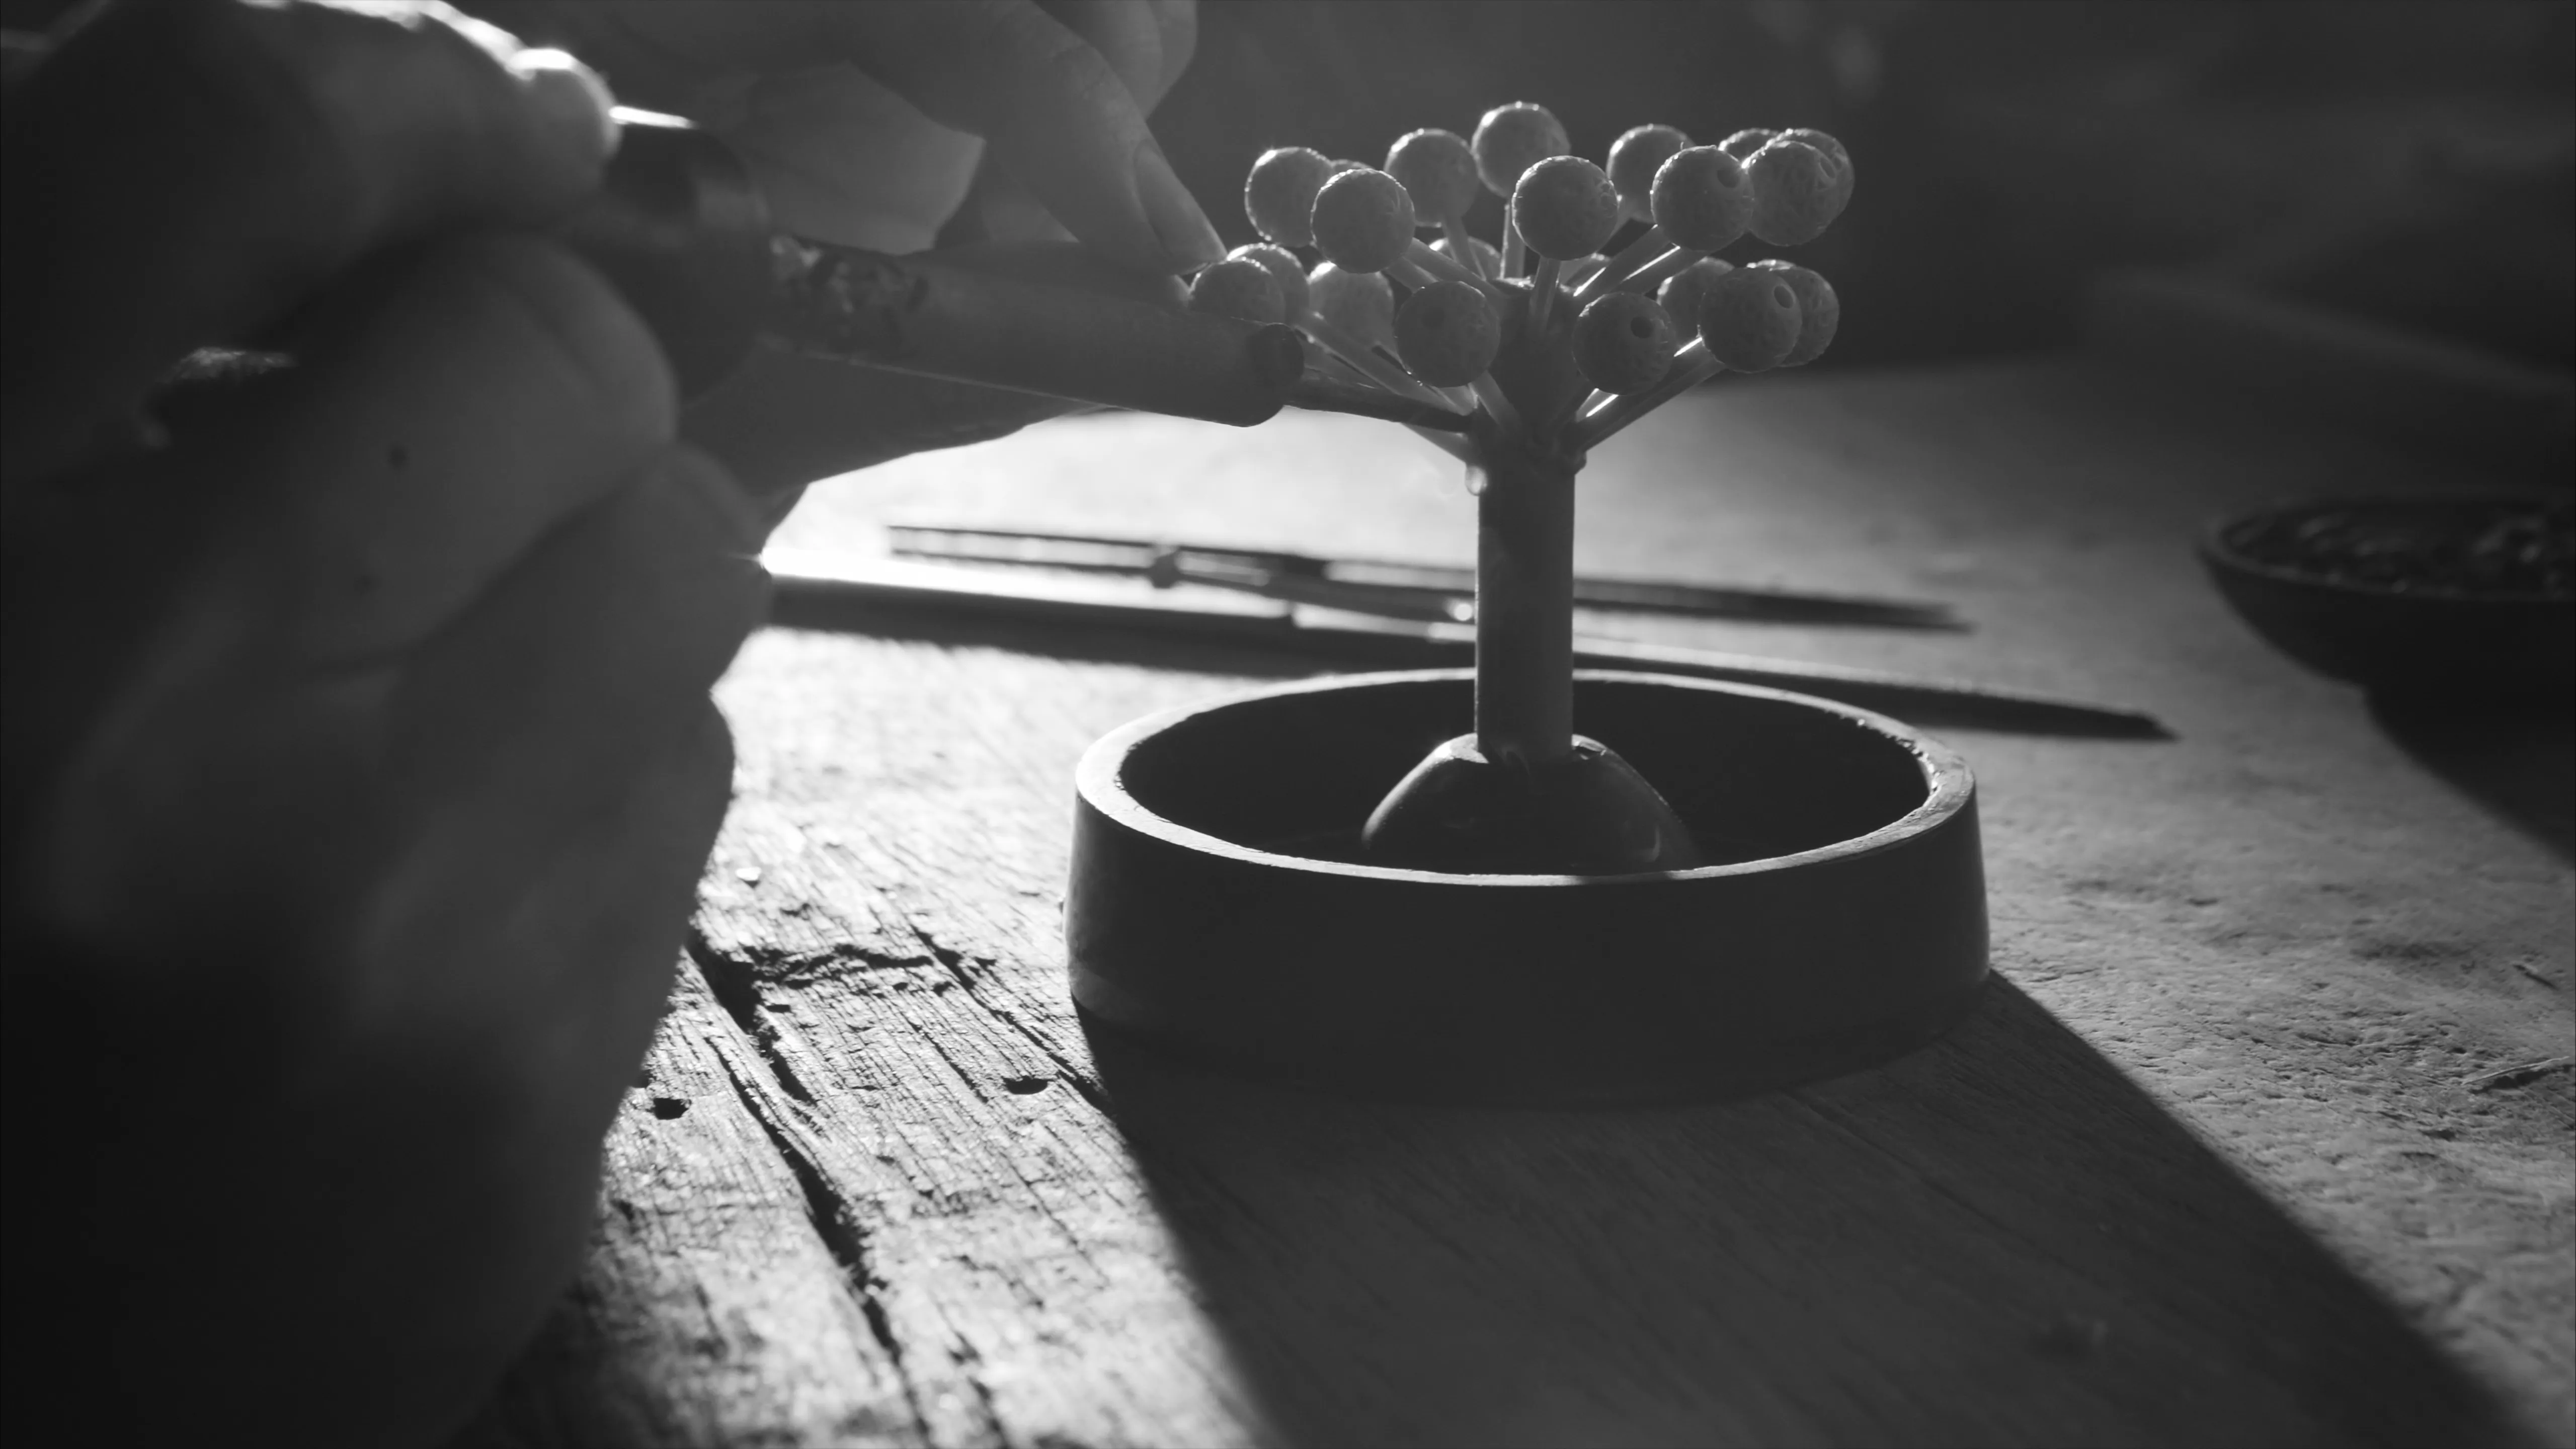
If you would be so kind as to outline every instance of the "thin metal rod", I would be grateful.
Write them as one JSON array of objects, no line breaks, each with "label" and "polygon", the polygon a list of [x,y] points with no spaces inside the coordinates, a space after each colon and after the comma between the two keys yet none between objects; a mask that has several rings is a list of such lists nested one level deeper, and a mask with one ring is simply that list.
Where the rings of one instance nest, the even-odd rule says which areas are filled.
[{"label": "thin metal rod", "polygon": [[1524,419],[1489,372],[1479,375],[1470,385],[1470,390],[1503,433],[1514,436],[1525,435],[1527,431]]},{"label": "thin metal rod", "polygon": [[1312,410],[1329,411],[1388,420],[1423,429],[1437,429],[1453,433],[1463,431],[1468,424],[1465,415],[1429,406],[1409,396],[1399,396],[1375,386],[1360,386],[1311,368],[1288,392],[1287,405]]},{"label": "thin metal rod", "polygon": [[1641,266],[1674,246],[1660,226],[1651,226],[1613,256],[1575,292],[1575,302],[1585,304],[1616,288]]},{"label": "thin metal rod", "polygon": [[[1290,609],[1212,608],[1172,595],[1134,592],[1133,585],[1010,575],[961,578],[954,568],[842,555],[802,553],[772,548],[761,559],[775,580],[773,619],[802,627],[900,629],[917,619],[983,618],[1017,625],[1052,624],[1084,631],[1121,629],[1152,637],[1179,637],[1296,651],[1336,668],[1364,664],[1396,669],[1465,664],[1478,634],[1466,626],[1347,617],[1328,625],[1304,623]],[[2173,738],[2154,716],[2135,709],[1993,688],[1958,679],[1924,679],[1804,661],[1585,638],[1573,656],[1583,667],[1646,671],[1765,685],[1843,701],[1913,722],[2045,734],[2141,739]]]},{"label": "thin metal rod", "polygon": [[1549,329],[1554,305],[1559,296],[1559,280],[1564,264],[1555,258],[1541,258],[1533,270],[1527,317],[1528,334],[1534,338],[1544,338]]},{"label": "thin metal rod", "polygon": [[1442,219],[1443,231],[1459,263],[1475,275],[1480,285],[1489,280],[1480,254],[1461,214]]},{"label": "thin metal rod", "polygon": [[1676,355],[1664,378],[1643,392],[1612,398],[1608,403],[1579,416],[1569,431],[1568,448],[1579,453],[1596,447],[1648,413],[1692,387],[1726,370],[1708,351],[1703,341],[1695,340]]},{"label": "thin metal rod", "polygon": [[1426,426],[1410,425],[1418,435],[1472,468],[1482,469],[1481,458],[1472,444],[1459,432],[1441,430]]},{"label": "thin metal rod", "polygon": [[1436,280],[1459,281],[1473,286],[1490,297],[1499,295],[1499,290],[1491,285],[1480,272],[1466,263],[1455,261],[1433,250],[1426,244],[1417,239],[1411,243],[1404,260]]},{"label": "thin metal rod", "polygon": [[[886,527],[895,556],[1143,573],[1153,557],[1165,551],[1275,570],[1344,578],[1444,597],[1465,597],[1475,588],[1474,570],[1416,560],[1325,556],[1166,539],[1055,533],[942,524],[890,522]],[[1575,576],[1573,599],[1578,607],[1794,622],[1951,629],[1964,627],[1946,605],[1930,601],[1741,588],[1655,579]],[[1426,438],[1483,469],[1482,458],[1459,433],[1418,428]]]},{"label": "thin metal rod", "polygon": [[1652,292],[1665,280],[1705,257],[1706,253],[1684,248],[1672,248],[1638,268],[1615,285],[1618,290],[1637,292]]},{"label": "thin metal rod", "polygon": [[1381,355],[1363,339],[1357,337],[1310,311],[1299,324],[1315,341],[1389,391],[1445,411],[1452,408],[1451,402]]}]

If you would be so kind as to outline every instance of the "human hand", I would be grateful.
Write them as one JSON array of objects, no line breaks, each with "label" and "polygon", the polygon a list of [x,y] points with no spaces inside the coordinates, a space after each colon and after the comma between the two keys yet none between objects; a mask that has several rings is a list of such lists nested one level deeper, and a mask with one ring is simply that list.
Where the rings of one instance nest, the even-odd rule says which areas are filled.
[{"label": "human hand", "polygon": [[[963,204],[975,214],[968,230],[1000,243],[1066,236],[1056,217],[1096,256],[1079,276],[1042,251],[988,250],[980,261],[1042,280],[1150,294],[1149,277],[1193,269],[1223,256],[1220,239],[1165,162],[1143,119],[1185,67],[1196,42],[1191,0],[992,0],[940,4],[732,4],[638,0],[501,2],[489,13],[599,60],[627,101],[682,113],[722,137],[744,159],[785,231],[892,254],[928,250]],[[925,449],[994,438],[1074,406],[1059,400],[761,352],[684,417],[685,434],[725,459],[776,517],[807,481]]]},{"label": "human hand", "polygon": [[[583,263],[530,233],[594,186],[612,134],[595,81],[436,7],[191,4],[110,8],[74,34],[8,96],[5,383],[7,1057],[13,1152],[36,1152],[47,1194],[14,1194],[9,1238],[13,1373],[43,1369],[17,1325],[39,1324],[71,1376],[108,1364],[131,1381],[81,1402],[128,1433],[225,1423],[273,1441],[425,1442],[471,1408],[562,1287],[594,1218],[599,1144],[651,1037],[730,780],[730,745],[706,694],[765,605],[752,518],[719,467],[675,442],[672,381],[645,328]],[[192,349],[257,340],[295,359],[173,419],[164,447],[99,454]]]},{"label": "human hand", "polygon": [[1187,63],[1196,41],[1191,0],[905,0],[853,5],[814,0],[751,5],[701,0],[524,0],[494,6],[496,16],[560,32],[578,53],[597,58],[625,100],[678,110],[725,138],[745,158],[784,228],[822,240],[898,253],[925,249],[959,205],[986,151],[1084,243],[1126,267],[1169,274],[1194,269],[1224,256],[1217,234],[1170,168],[1144,119]]}]

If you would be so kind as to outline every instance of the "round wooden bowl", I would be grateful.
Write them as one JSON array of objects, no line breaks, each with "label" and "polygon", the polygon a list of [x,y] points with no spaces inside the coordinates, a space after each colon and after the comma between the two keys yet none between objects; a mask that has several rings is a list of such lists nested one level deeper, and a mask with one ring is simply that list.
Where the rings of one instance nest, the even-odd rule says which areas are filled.
[{"label": "round wooden bowl", "polygon": [[1221,1067],[1366,1093],[1496,1102],[1585,1103],[1722,1095],[1826,1076],[1886,1058],[1938,1035],[1966,1008],[1987,975],[1987,922],[1973,780],[1957,754],[1882,716],[1786,692],[1641,674],[1585,671],[1576,677],[1575,728],[1614,747],[1665,794],[1713,864],[1690,870],[1617,876],[1460,875],[1359,864],[1357,833],[1381,795],[1471,715],[1472,672],[1441,670],[1305,681],[1141,719],[1098,741],[1081,760],[1066,923],[1073,997],[1091,1023]]},{"label": "round wooden bowl", "polygon": [[2357,582],[2261,560],[2249,552],[2251,539],[2286,525],[2335,514],[2380,526],[2456,530],[2534,510],[2534,500],[2520,497],[2436,497],[2329,500],[2271,508],[2218,520],[2204,529],[2198,550],[2205,569],[2238,615],[2273,647],[2314,671],[2385,693],[2489,699],[2564,695],[2576,679],[2576,598],[2564,593],[2486,591]]}]

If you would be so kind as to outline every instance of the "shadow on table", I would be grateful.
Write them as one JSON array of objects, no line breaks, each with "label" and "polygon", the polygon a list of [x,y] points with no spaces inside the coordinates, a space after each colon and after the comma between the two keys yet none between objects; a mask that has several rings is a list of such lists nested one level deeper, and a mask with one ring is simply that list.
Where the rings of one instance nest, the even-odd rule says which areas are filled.
[{"label": "shadow on table", "polygon": [[2576,858],[2576,703],[2565,698],[2481,705],[2446,696],[2374,695],[2368,701],[2373,719],[2412,759],[2502,819],[2553,850],[2563,860]]},{"label": "shadow on table", "polygon": [[1999,980],[1952,1036],[1890,1066],[1795,1092],[1703,1105],[1612,1111],[1474,1110],[1342,1100],[1204,1074],[1094,1030],[1101,1079],[1207,1304],[1275,1434],[1287,1442],[1734,1444],[2513,1443],[2506,1416],[2296,1225],[2101,1057],[2016,988]]},{"label": "shadow on table", "polygon": [[961,646],[989,647],[1064,659],[1266,678],[1299,678],[1334,668],[1331,662],[1283,648],[1256,648],[1218,639],[1205,640],[1040,617],[983,617],[833,597],[829,592],[781,590],[772,600],[769,622],[781,627],[850,633]]}]

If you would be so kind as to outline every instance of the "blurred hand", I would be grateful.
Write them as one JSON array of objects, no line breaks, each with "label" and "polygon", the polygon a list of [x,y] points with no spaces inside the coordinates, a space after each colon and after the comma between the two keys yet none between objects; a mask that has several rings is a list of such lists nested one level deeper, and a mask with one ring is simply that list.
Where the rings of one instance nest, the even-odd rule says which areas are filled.
[{"label": "blurred hand", "polygon": [[[752,517],[719,466],[675,442],[672,382],[648,334],[602,279],[532,232],[594,187],[611,139],[601,87],[566,61],[432,6],[141,4],[97,14],[8,94],[5,182],[6,908],[11,1140],[96,1158],[38,1160],[46,1194],[12,1194],[9,1274],[13,1372],[28,1369],[26,1323],[72,1365],[111,1365],[131,1383],[85,1404],[137,1443],[148,1429],[227,1424],[265,1441],[423,1442],[471,1408],[567,1279],[593,1218],[599,1144],[650,1039],[730,781],[730,744],[707,692],[765,606]],[[195,349],[256,339],[289,349],[294,365],[229,384],[213,405],[155,389]],[[175,420],[163,446],[116,449],[149,405]]]},{"label": "blurred hand", "polygon": [[[1073,235],[1109,267],[1168,277],[1222,258],[1224,245],[1165,160],[1144,119],[1189,62],[1197,30],[1192,0],[919,0],[915,3],[680,3],[676,0],[529,0],[494,7],[495,16],[560,33],[577,53],[597,57],[629,102],[679,111],[724,137],[746,159],[784,230],[892,254],[928,250],[962,205],[975,211],[974,232],[999,243]],[[761,352],[683,419],[686,436],[725,459],[775,519],[809,481],[920,450],[991,439],[1074,406],[1059,400]],[[1103,275],[1098,284],[1136,291],[1142,282]],[[1008,251],[983,262],[1010,267]]]},{"label": "blurred hand", "polygon": [[1170,274],[1222,258],[1224,246],[1166,160],[1144,121],[1195,49],[1195,11],[1187,0],[901,0],[743,4],[718,0],[573,0],[536,8],[599,51],[613,82],[640,81],[642,103],[678,105],[727,138],[748,159],[786,229],[823,239],[899,253],[924,249],[963,198],[985,148],[1078,238],[1124,266]]}]

